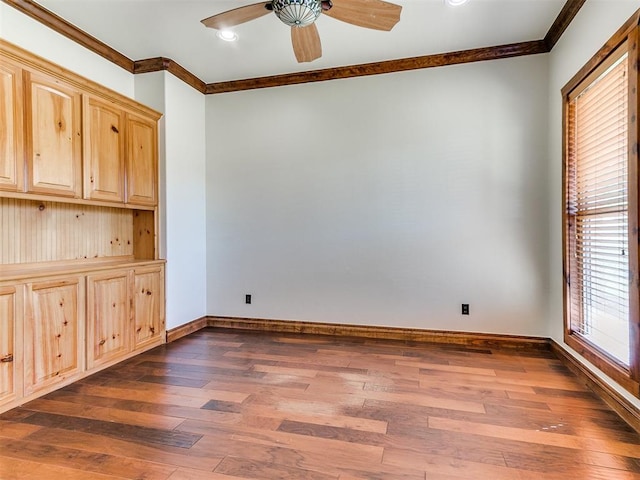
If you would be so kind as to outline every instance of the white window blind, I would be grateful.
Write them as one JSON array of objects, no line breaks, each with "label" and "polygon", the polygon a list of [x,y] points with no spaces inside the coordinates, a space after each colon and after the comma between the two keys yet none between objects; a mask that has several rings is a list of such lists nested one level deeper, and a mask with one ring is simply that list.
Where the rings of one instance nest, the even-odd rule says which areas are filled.
[{"label": "white window blind", "polygon": [[627,53],[616,56],[600,71],[586,79],[570,97],[567,120],[568,150],[567,179],[567,207],[571,225],[569,243],[571,261],[570,270],[571,287],[570,324],[572,332],[582,336],[596,347],[625,365],[629,366],[629,277],[628,242],[628,104]]}]

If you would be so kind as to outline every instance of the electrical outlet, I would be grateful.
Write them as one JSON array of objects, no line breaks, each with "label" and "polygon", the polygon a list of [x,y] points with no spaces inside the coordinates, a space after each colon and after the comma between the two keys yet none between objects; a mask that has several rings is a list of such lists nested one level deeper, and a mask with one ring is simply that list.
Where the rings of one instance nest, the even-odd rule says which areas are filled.
[{"label": "electrical outlet", "polygon": [[250,294],[246,294],[245,297],[245,303],[247,304],[251,304],[252,302],[252,295]]},{"label": "electrical outlet", "polygon": [[462,306],[461,311],[462,315],[469,315],[469,304],[462,304]]}]

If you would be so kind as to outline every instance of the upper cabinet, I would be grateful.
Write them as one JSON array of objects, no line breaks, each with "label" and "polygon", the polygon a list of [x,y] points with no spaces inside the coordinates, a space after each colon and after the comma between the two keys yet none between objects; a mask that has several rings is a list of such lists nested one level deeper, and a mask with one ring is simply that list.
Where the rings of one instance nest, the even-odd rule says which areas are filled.
[{"label": "upper cabinet", "polygon": [[22,70],[18,65],[1,59],[0,64],[0,124],[3,130],[0,136],[0,190],[19,191],[24,190],[23,177],[23,133]]},{"label": "upper cabinet", "polygon": [[124,202],[125,142],[125,113],[113,103],[85,95],[84,102],[83,130],[84,186],[84,198],[120,202]]},{"label": "upper cabinet", "polygon": [[75,203],[82,201],[102,204],[106,202],[122,207],[145,210],[154,210],[158,202],[158,138],[157,129],[158,113],[128,98],[9,45],[0,39],[0,196],[27,198],[32,195],[71,199]]},{"label": "upper cabinet", "polygon": [[126,176],[127,202],[131,204],[152,206],[157,204],[157,125],[156,121],[128,113],[126,118],[127,140]]},{"label": "upper cabinet", "polygon": [[54,78],[34,72],[25,71],[25,114],[27,162],[27,191],[33,193],[49,194],[73,197],[80,197],[81,187],[81,162],[82,148],[81,125],[81,92]]},{"label": "upper cabinet", "polygon": [[157,123],[155,119],[147,118],[133,114],[108,101],[93,97],[84,96],[84,119],[83,132],[84,154],[84,199],[125,202],[131,205],[157,206]]}]

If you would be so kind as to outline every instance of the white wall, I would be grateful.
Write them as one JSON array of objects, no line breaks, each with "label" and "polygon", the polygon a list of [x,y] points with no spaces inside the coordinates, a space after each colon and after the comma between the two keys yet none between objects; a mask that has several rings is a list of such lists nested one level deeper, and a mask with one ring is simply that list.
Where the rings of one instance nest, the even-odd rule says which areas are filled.
[{"label": "white wall", "polygon": [[618,386],[566,345],[563,340],[562,232],[562,106],[561,89],[625,22],[640,6],[640,0],[589,0],[584,5],[550,55],[549,96],[549,180],[547,184],[550,203],[549,218],[550,249],[549,256],[549,296],[548,335],[570,351],[593,371],[624,395],[640,409],[640,402]]},{"label": "white wall", "polygon": [[156,72],[136,76],[136,99],[164,113],[159,125],[160,147],[159,155],[160,171],[160,202],[162,215],[159,223],[161,238],[160,255],[167,259],[166,274],[166,310],[167,328],[173,328],[206,315],[206,220],[205,159],[205,96],[167,72]]},{"label": "white wall", "polygon": [[[208,313],[221,315],[535,335],[546,335],[548,252],[546,181],[547,175],[547,55],[528,57],[378,76],[209,96],[207,100]],[[460,303],[470,303],[471,316],[460,315]],[[245,292],[253,294],[253,305],[244,305]]]},{"label": "white wall", "polygon": [[131,98],[134,96],[134,84],[133,75],[120,67],[92,52],[25,15],[6,4],[0,1],[0,37],[31,52]]},{"label": "white wall", "polygon": [[172,75],[167,73],[165,78],[166,88],[166,201],[167,283],[167,327],[171,328],[206,315],[206,284],[207,280],[206,265],[206,246],[205,103],[205,96]]}]

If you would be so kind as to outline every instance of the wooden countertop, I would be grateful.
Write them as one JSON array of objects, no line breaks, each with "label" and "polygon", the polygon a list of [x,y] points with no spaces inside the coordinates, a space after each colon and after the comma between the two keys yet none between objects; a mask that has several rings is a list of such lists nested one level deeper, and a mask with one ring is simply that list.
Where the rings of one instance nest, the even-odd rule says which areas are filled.
[{"label": "wooden countertop", "polygon": [[55,262],[47,262],[24,264],[8,264],[0,265],[0,282],[14,282],[27,279],[61,275],[81,274],[91,272],[101,271],[119,268],[132,268],[156,265],[166,263],[166,260],[154,260],[150,259],[144,260],[138,259],[128,256],[122,257],[108,257],[92,259],[83,259]]}]

